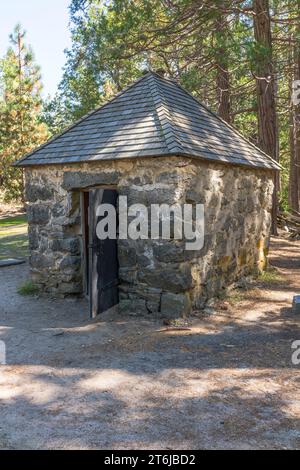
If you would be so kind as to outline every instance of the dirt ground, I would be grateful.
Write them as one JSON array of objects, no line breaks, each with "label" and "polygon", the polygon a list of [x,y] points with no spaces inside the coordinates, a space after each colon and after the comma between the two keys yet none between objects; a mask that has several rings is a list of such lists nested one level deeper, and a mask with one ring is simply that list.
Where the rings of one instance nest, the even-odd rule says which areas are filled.
[{"label": "dirt ground", "polygon": [[229,309],[203,318],[194,318],[190,330],[180,331],[166,331],[161,322],[107,314],[96,321],[89,321],[86,302],[21,297],[16,292],[16,287],[28,278],[28,267],[24,266],[4,268],[0,271],[0,339],[5,341],[7,350],[7,366],[0,366],[0,448],[9,449],[226,449],[253,449],[300,448],[300,366],[293,366],[291,360],[293,340],[300,340],[300,318],[291,312],[292,295],[300,292],[300,243],[277,238],[273,240],[271,260],[283,277],[280,282],[260,283],[233,302]]}]

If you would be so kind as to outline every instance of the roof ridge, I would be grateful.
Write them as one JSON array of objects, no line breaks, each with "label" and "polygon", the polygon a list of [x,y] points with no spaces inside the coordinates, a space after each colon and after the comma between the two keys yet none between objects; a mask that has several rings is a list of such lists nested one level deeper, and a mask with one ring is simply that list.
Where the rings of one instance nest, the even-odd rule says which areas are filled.
[{"label": "roof ridge", "polygon": [[159,74],[152,72],[157,77],[162,80],[168,81],[169,83],[174,84],[179,88],[186,94],[192,98],[195,102],[224,124],[230,129],[238,135],[247,143],[257,150],[260,154],[261,153],[276,165],[279,169],[283,169],[282,165],[277,161],[270,156],[248,139],[237,129],[222,118],[216,113],[214,112],[205,105],[196,97],[184,88],[182,86],[177,80],[165,77],[162,78]]},{"label": "roof ridge", "polygon": [[157,74],[151,71],[148,76],[153,80],[150,80],[149,85],[151,95],[159,121],[162,135],[165,141],[166,146],[169,152],[182,152],[183,148],[181,143],[177,137],[174,127],[172,118],[171,113],[159,87],[156,81]]},{"label": "roof ridge", "polygon": [[36,148],[23,156],[22,158],[17,160],[12,166],[19,166],[22,162],[35,153],[40,150],[44,148],[48,145],[56,140],[75,127],[83,121],[88,117],[96,113],[111,103],[130,89],[148,77],[153,73],[149,71],[144,75],[130,84],[126,87],[125,87],[120,91],[116,93],[113,97],[107,100],[107,101],[96,108],[90,111],[70,125],[66,127],[63,131],[57,134],[49,139],[41,145]]}]

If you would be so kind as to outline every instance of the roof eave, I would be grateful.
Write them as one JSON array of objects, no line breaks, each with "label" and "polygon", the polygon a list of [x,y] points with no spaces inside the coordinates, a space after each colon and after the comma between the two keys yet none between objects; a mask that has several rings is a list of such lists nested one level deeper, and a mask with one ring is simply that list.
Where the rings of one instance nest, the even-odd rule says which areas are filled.
[{"label": "roof eave", "polygon": [[51,166],[68,165],[75,165],[87,163],[99,162],[108,161],[127,160],[141,158],[162,158],[177,157],[179,156],[191,159],[198,160],[209,163],[221,164],[223,165],[230,166],[243,167],[241,168],[251,169],[255,171],[259,170],[276,172],[282,169],[281,165],[271,159],[270,163],[274,165],[273,167],[269,167],[257,165],[250,165],[246,163],[239,162],[235,163],[236,162],[222,160],[210,159],[199,154],[192,154],[185,152],[183,152],[178,149],[176,152],[175,150],[171,153],[142,155],[144,156],[137,155],[129,157],[124,156],[107,158],[103,159],[88,159],[77,161],[71,162],[67,160],[58,162],[47,162],[43,163],[39,162],[35,162],[31,160],[26,160],[25,157],[17,162],[13,164],[13,166],[22,168],[39,167]]}]

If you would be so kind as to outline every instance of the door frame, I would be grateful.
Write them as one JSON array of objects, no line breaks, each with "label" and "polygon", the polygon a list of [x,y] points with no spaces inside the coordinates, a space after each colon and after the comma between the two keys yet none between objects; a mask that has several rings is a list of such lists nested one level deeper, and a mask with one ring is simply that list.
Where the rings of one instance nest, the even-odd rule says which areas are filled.
[{"label": "door frame", "polygon": [[[113,185],[96,185],[90,187],[84,188],[80,190],[80,202],[81,222],[82,244],[82,258],[83,274],[82,272],[83,280],[83,291],[85,296],[89,301],[91,296],[90,287],[90,259],[90,235],[89,212],[89,203],[87,206],[87,201],[89,202],[89,192],[96,189],[100,189],[104,190],[109,189],[115,190],[118,195],[118,190],[117,186]],[[118,245],[118,237],[116,242]]]},{"label": "door frame", "polygon": [[82,274],[83,284],[83,292],[85,297],[88,298],[89,296],[89,250],[88,246],[89,242],[89,215],[88,213],[89,209],[88,202],[89,194],[89,190],[80,190],[80,202],[81,222],[82,244],[82,262],[83,270]]}]

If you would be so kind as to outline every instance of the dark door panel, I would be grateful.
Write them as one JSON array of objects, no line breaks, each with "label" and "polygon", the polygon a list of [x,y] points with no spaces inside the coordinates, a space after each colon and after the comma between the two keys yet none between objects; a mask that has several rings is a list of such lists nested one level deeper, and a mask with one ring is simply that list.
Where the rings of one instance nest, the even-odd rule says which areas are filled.
[{"label": "dark door panel", "polygon": [[90,264],[90,313],[93,318],[109,309],[118,303],[118,265],[117,240],[108,238],[101,240],[97,237],[96,230],[97,225],[102,218],[96,215],[97,209],[100,204],[112,204],[116,209],[117,203],[117,191],[109,189],[105,190],[101,189],[90,190],[90,202],[89,200],[90,212],[89,222],[90,230],[89,236],[90,242],[89,248]]}]

